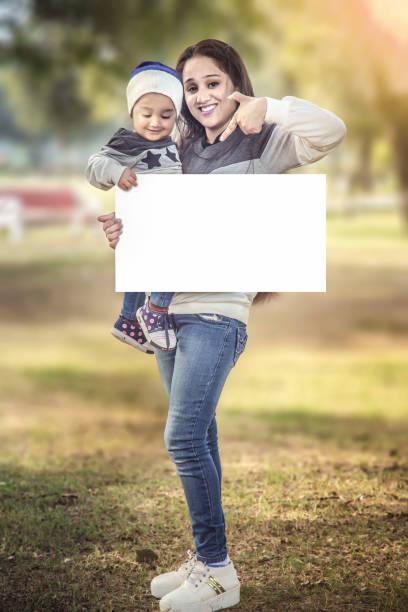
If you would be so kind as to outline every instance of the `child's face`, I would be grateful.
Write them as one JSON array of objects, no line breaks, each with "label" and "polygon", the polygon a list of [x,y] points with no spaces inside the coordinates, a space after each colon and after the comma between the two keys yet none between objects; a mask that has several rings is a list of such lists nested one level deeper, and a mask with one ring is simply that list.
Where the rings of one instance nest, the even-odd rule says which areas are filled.
[{"label": "child's face", "polygon": [[173,129],[176,117],[176,112],[172,100],[167,96],[157,93],[148,93],[139,98],[133,108],[132,114],[133,128],[138,135],[150,141],[157,141],[169,136]]},{"label": "child's face", "polygon": [[222,71],[212,58],[204,56],[194,56],[186,62],[183,71],[183,81],[185,100],[192,115],[205,128],[207,136],[211,141],[224,130],[232,117],[237,107],[237,102],[226,99],[235,89],[229,75]]}]

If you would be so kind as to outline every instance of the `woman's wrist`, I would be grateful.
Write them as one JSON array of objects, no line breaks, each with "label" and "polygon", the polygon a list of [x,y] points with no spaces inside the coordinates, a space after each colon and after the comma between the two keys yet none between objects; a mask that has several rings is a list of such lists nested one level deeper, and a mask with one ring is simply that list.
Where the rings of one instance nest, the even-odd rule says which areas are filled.
[{"label": "woman's wrist", "polygon": [[259,98],[255,98],[259,104],[259,106],[262,111],[264,119],[263,120],[265,123],[266,119],[268,107],[267,104],[267,98],[265,97],[257,97]]},{"label": "woman's wrist", "polygon": [[280,125],[286,125],[290,101],[282,98],[282,100],[266,97],[266,107],[265,122],[270,123],[276,123]]}]

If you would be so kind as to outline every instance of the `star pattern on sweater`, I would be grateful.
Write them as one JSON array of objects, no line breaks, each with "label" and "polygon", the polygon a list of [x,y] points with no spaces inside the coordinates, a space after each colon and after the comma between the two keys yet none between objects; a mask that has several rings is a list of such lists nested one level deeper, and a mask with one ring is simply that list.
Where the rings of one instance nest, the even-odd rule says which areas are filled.
[{"label": "star pattern on sweater", "polygon": [[141,160],[143,162],[147,164],[148,165],[148,169],[151,169],[155,167],[161,167],[161,165],[159,161],[161,154],[155,154],[150,151],[148,151],[146,157]]},{"label": "star pattern on sweater", "polygon": [[167,146],[166,151],[166,156],[171,160],[174,162],[176,162],[178,161],[177,156],[174,152],[172,152]]}]

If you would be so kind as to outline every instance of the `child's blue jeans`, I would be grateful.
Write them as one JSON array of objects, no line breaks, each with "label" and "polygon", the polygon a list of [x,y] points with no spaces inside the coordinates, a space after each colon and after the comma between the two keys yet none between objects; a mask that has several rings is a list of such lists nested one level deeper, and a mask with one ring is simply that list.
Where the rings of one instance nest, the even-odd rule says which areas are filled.
[{"label": "child's blue jeans", "polygon": [[[138,308],[144,305],[145,301],[145,293],[141,292],[125,292],[121,313],[123,317],[133,320],[136,318],[136,312]],[[175,293],[151,293],[150,297],[150,301],[157,306],[162,307],[168,307],[174,294]]]}]

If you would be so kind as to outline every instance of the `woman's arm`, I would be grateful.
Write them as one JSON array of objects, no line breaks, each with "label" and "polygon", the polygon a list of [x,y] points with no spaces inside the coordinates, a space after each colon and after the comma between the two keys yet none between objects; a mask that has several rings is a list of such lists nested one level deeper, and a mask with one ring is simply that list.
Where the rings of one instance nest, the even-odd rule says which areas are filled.
[{"label": "woman's arm", "polygon": [[[317,161],[332,151],[340,144],[346,133],[346,127],[343,121],[333,113],[310,102],[293,96],[287,96],[280,100],[266,97],[267,107],[265,118],[266,123],[276,123],[282,131],[290,134],[294,142],[296,154],[300,166]],[[267,165],[267,146],[265,152],[264,165]]]},{"label": "woman's arm", "polygon": [[336,148],[346,134],[346,128],[344,122],[333,113],[305,100],[291,96],[287,96],[280,100],[272,98],[255,98],[243,95],[239,92],[235,92],[228,97],[236,100],[240,105],[220,139],[224,140],[239,126],[244,134],[258,134],[262,131],[265,124],[276,124],[270,129],[266,142],[262,136],[260,143],[259,160],[265,172],[280,173],[294,167],[314,162],[320,159]]}]

